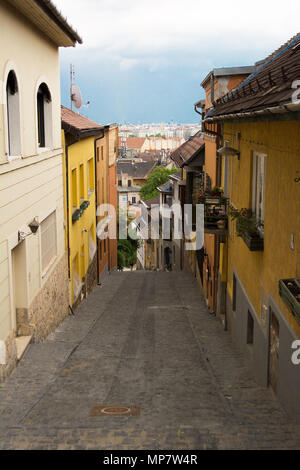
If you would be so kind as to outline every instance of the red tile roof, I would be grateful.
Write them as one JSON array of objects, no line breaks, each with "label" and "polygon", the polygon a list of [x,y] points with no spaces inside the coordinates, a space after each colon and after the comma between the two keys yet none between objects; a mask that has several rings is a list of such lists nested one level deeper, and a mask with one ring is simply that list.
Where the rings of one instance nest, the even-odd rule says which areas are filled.
[{"label": "red tile roof", "polygon": [[183,167],[184,163],[186,163],[195,153],[199,151],[200,148],[204,145],[204,141],[202,137],[197,133],[196,135],[191,137],[183,144],[170,155],[170,158],[175,162],[178,167]]},{"label": "red tile roof", "polygon": [[61,111],[62,125],[63,129],[67,132],[80,134],[82,135],[87,134],[96,135],[100,133],[104,128],[100,125],[77,113],[61,105]]},{"label": "red tile roof", "polygon": [[141,148],[143,145],[146,139],[144,138],[132,138],[128,137],[126,141],[126,147],[129,148]]},{"label": "red tile roof", "polygon": [[215,107],[205,117],[205,121],[209,122],[212,120],[222,119],[228,117],[228,119],[235,116],[239,118],[252,116],[266,114],[270,116],[270,109],[282,108],[281,112],[288,111],[287,107],[292,105],[292,97],[294,90],[292,86],[293,82],[299,79],[300,75],[300,32],[265,60],[256,72],[249,77],[234,90],[218,100]]}]

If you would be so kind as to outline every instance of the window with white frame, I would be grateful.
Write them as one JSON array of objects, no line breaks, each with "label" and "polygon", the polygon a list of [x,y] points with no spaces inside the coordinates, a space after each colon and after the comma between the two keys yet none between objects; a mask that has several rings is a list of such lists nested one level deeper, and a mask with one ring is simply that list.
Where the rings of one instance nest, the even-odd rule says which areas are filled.
[{"label": "window with white frame", "polygon": [[55,211],[47,217],[41,224],[41,246],[42,268],[42,272],[45,273],[55,259],[57,255],[57,240],[56,217],[56,211]]},{"label": "window with white frame", "polygon": [[38,142],[39,148],[52,148],[52,101],[51,94],[48,87],[45,83],[42,83],[38,89],[37,98],[37,113],[38,135]]},{"label": "window with white frame", "polygon": [[20,108],[19,91],[17,79],[15,72],[11,70],[8,75],[6,86],[7,112],[8,148],[8,156],[21,156],[21,137],[20,114]]},{"label": "window with white frame", "polygon": [[259,229],[262,235],[264,231],[263,227],[265,215],[265,203],[266,181],[266,165],[267,159],[266,155],[260,154],[255,152],[253,155],[253,173],[252,196],[252,209],[255,216],[257,220],[261,225]]},{"label": "window with white frame", "polygon": [[91,195],[94,190],[95,186],[94,185],[94,160],[92,157],[89,161],[88,159],[88,192],[89,196]]}]

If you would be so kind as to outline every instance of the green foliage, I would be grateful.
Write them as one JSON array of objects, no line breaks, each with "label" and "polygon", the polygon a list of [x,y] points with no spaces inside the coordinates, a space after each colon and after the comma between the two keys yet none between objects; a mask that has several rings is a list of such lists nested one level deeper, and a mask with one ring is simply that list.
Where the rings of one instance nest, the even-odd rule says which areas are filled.
[{"label": "green foliage", "polygon": [[[117,250],[118,258],[118,269],[123,270],[124,267],[130,267],[130,263],[136,264],[137,258],[137,251],[141,245],[141,239],[136,239],[138,240],[132,239],[128,234],[127,239],[118,239],[118,252]],[[128,213],[123,211],[122,210],[121,214],[126,217],[127,225],[131,223],[133,219],[128,217]],[[119,226],[118,231],[119,233]]]},{"label": "green foliage", "polygon": [[252,213],[251,209],[243,208],[240,210],[236,209],[232,206],[230,206],[230,215],[232,220],[236,220],[236,226],[237,236],[242,237],[245,233],[255,237],[258,233],[258,229],[264,225],[257,221],[255,217]]},{"label": "green foliage", "polygon": [[137,258],[137,251],[140,246],[140,241],[138,240],[132,240],[132,239],[128,237],[127,239],[118,241],[118,266],[119,268],[130,267],[130,263],[136,264]]},{"label": "green foliage", "polygon": [[140,195],[142,200],[146,201],[147,200],[155,198],[158,196],[158,192],[157,187],[159,187],[168,181],[170,176],[171,175],[179,171],[175,167],[170,170],[166,168],[158,167],[148,176],[147,183],[142,187]]}]

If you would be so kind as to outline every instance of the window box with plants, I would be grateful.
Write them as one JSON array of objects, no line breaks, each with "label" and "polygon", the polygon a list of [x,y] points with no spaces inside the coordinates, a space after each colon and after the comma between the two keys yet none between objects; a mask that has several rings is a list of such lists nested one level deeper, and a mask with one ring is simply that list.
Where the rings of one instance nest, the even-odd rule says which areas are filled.
[{"label": "window box with plants", "polygon": [[263,228],[263,223],[259,222],[253,214],[251,209],[243,208],[239,210],[230,205],[230,213],[231,219],[236,221],[236,228],[237,236],[242,238],[245,243],[248,247],[250,251],[264,251],[264,239],[262,235],[261,229]]},{"label": "window box with plants", "polygon": [[80,206],[80,208],[82,211],[83,213],[90,205],[90,201],[83,201]]},{"label": "window box with plants", "polygon": [[83,211],[80,209],[76,209],[73,214],[72,217],[72,222],[74,223],[80,219],[83,214]]},{"label": "window box with plants", "polygon": [[282,298],[285,302],[297,320],[300,322],[300,279],[283,279],[279,281],[279,293]]}]

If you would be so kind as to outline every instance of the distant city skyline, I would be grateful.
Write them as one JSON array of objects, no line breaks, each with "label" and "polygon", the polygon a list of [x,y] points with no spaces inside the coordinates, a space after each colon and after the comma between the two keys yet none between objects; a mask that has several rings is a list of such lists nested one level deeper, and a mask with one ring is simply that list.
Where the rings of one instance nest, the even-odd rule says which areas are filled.
[{"label": "distant city skyline", "polygon": [[83,38],[83,45],[75,48],[61,50],[61,91],[63,104],[70,107],[69,86],[69,67],[72,62],[75,66],[75,80],[81,88],[84,101],[90,101],[90,106],[81,110],[84,115],[101,124],[130,122],[134,123],[159,122],[200,123],[200,116],[194,112],[194,104],[205,96],[200,84],[212,68],[251,65],[267,56],[298,32],[299,0],[286,0],[284,10],[280,1],[274,1],[271,8],[268,2],[253,0],[246,14],[238,0],[216,1],[213,22],[203,2],[196,0],[152,0],[150,9],[148,0],[53,0]]}]

